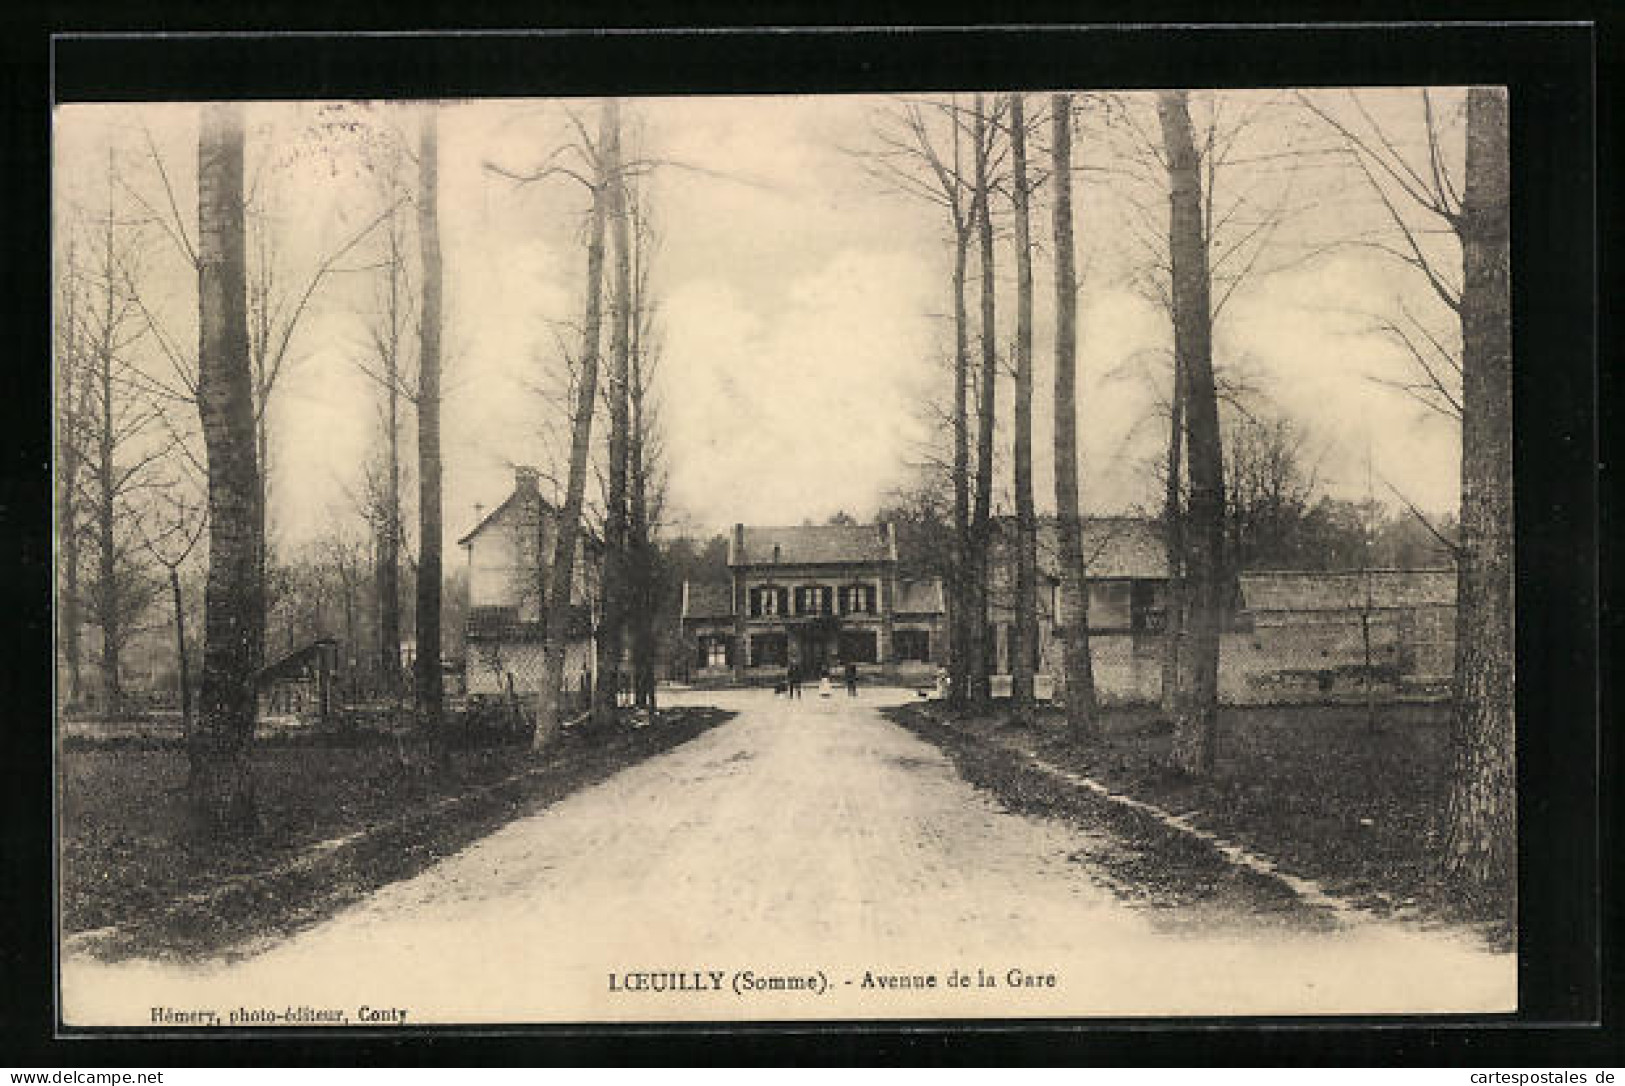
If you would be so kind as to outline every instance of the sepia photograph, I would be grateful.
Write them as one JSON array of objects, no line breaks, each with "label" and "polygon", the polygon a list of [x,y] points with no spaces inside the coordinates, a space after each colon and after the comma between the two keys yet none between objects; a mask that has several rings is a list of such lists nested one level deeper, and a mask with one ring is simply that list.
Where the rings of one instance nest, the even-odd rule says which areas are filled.
[{"label": "sepia photograph", "polygon": [[147,1030],[300,1027],[1513,1015],[1519,1008],[1509,93],[1503,86],[1435,85],[581,97],[66,103],[52,114],[55,875],[60,1023]]}]

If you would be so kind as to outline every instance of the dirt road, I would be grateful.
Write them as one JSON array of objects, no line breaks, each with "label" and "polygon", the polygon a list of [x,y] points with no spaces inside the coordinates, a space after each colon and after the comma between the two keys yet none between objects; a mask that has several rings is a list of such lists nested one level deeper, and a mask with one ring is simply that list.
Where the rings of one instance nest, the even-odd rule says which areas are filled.
[{"label": "dirt road", "polygon": [[63,967],[64,1011],[69,1022],[152,1025],[153,1010],[213,1012],[226,1025],[231,1013],[334,1013],[348,1021],[463,1022],[1380,1012],[1511,1010],[1516,962],[1460,936],[1375,922],[1335,932],[1295,932],[1237,924],[1168,926],[1125,904],[1092,875],[1088,854],[1108,843],[1063,824],[1013,815],[961,780],[937,751],[876,714],[879,702],[913,695],[867,689],[860,696],[787,702],[764,691],[709,693],[702,699],[740,710],[736,720],[525,819],[289,941],[242,962],[201,967],[68,960]]}]

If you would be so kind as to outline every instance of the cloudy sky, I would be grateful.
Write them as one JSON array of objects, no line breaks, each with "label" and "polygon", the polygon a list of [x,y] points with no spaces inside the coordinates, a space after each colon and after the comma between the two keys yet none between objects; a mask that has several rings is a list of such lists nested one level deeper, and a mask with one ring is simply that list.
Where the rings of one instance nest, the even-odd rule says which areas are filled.
[{"label": "cloudy sky", "polygon": [[[881,98],[775,98],[644,99],[628,106],[646,153],[662,162],[648,182],[661,237],[653,273],[662,356],[657,389],[670,477],[668,520],[678,529],[709,532],[736,522],[797,523],[843,510],[864,518],[944,435],[928,404],[947,395],[949,249],[940,211],[886,189],[862,163]],[[561,102],[450,103],[442,108],[442,229],[446,251],[448,386],[445,414],[447,536],[453,541],[508,491],[516,462],[552,467],[558,414],[541,390],[557,383],[560,343],[573,344],[581,303],[585,194],[565,178],[522,187],[483,168],[488,161],[523,170],[541,161],[568,136]],[[1368,194],[1324,169],[1306,172],[1290,200],[1302,206],[1221,314],[1216,353],[1310,434],[1327,490],[1351,498],[1365,494],[1367,448],[1375,471],[1424,510],[1449,511],[1457,501],[1456,434],[1449,424],[1373,378],[1403,375],[1398,348],[1369,331],[1371,313],[1394,313],[1399,303],[1439,319],[1421,279],[1369,247],[1320,251],[1328,223],[1381,223]],[[1160,193],[1134,192],[1130,175],[1097,169],[1083,175],[1076,220],[1083,273],[1080,313],[1080,432],[1087,506],[1100,513],[1150,508],[1155,502],[1156,399],[1169,336],[1166,315],[1143,290],[1148,254],[1131,224],[1163,215]],[[296,336],[287,379],[273,401],[273,501],[278,533],[289,541],[317,538],[347,512],[377,435],[376,391],[358,368],[370,295],[362,245],[353,266],[324,284]],[[154,161],[163,159],[180,208],[195,208],[195,106],[66,107],[57,114],[58,207],[106,205],[106,146],[116,146],[117,200],[163,199]],[[250,145],[302,148],[279,154],[265,190],[275,205],[289,283],[308,273],[322,252],[366,222],[373,184],[351,155],[301,135],[322,112],[311,104],[253,106]],[[1051,276],[1048,203],[1035,208],[1038,495],[1048,505]],[[148,229],[141,264],[159,315],[178,342],[195,342],[195,298],[189,274],[161,233]],[[1420,113],[1417,91],[1373,96],[1372,112],[1402,136]],[[1111,167],[1112,141],[1083,134],[1084,164]],[[1007,243],[1001,243],[1001,338],[1013,308]],[[1284,136],[1265,115],[1252,136],[1274,147]],[[411,129],[411,116],[374,108],[364,116]]]}]

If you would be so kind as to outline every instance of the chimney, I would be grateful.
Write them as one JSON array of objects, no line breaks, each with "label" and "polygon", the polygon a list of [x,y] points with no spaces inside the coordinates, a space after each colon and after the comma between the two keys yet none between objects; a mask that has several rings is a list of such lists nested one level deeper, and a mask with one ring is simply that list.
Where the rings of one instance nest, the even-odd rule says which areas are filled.
[{"label": "chimney", "polygon": [[744,525],[740,523],[735,523],[733,530],[732,544],[730,558],[732,564],[744,564],[746,560],[744,548]]},{"label": "chimney", "polygon": [[521,493],[534,494],[539,493],[539,474],[535,467],[524,465],[516,465],[514,469],[515,481],[515,490]]}]

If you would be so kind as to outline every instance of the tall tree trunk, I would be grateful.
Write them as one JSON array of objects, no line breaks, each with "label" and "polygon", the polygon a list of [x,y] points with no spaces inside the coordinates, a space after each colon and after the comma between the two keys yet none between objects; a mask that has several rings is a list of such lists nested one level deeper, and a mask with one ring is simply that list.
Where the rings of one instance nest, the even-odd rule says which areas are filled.
[{"label": "tall tree trunk", "polygon": [[1161,670],[1161,705],[1163,714],[1171,720],[1179,713],[1181,682],[1181,653],[1184,636],[1186,607],[1184,570],[1186,565],[1184,521],[1184,512],[1181,499],[1182,479],[1182,453],[1185,441],[1185,429],[1182,369],[1176,352],[1174,359],[1170,401],[1170,420],[1164,512],[1167,573]]},{"label": "tall tree trunk", "polygon": [[632,576],[631,643],[636,706],[651,712],[655,711],[654,608],[654,555],[649,536],[647,484],[643,434],[645,422],[643,393],[639,388],[642,365],[634,352],[632,364],[629,470],[630,495],[630,552]]},{"label": "tall tree trunk", "polygon": [[1190,691],[1176,721],[1173,749],[1175,764],[1192,775],[1210,774],[1215,762],[1218,696],[1218,667],[1224,606],[1223,533],[1223,457],[1211,352],[1211,285],[1202,209],[1202,184],[1185,91],[1163,91],[1158,93],[1158,112],[1164,139],[1170,179],[1170,242],[1174,347],[1184,384],[1190,454],[1189,549],[1190,569]]},{"label": "tall tree trunk", "polygon": [[601,108],[591,220],[589,226],[580,372],[573,420],[569,469],[563,508],[559,511],[545,595],[544,662],[534,746],[538,751],[550,743],[560,728],[566,652],[572,633],[574,566],[580,530],[600,362],[603,274],[607,208],[611,178],[602,151],[618,121],[613,104],[607,99]]},{"label": "tall tree trunk", "polygon": [[438,218],[438,106],[432,102],[423,104],[420,118],[418,219],[422,282],[421,286],[418,421],[420,539],[416,589],[416,709],[443,765],[449,755],[445,741],[441,644],[442,578],[442,515],[440,426],[441,390],[442,268]]},{"label": "tall tree trunk", "polygon": [[602,151],[608,161],[608,196],[607,211],[615,248],[609,379],[610,432],[608,446],[608,492],[606,500],[605,559],[602,583],[603,612],[597,647],[599,681],[593,696],[592,725],[604,728],[614,725],[626,619],[627,561],[627,475],[629,412],[629,345],[631,312],[630,238],[625,183],[621,170],[620,113],[618,100],[611,99],[609,141]]},{"label": "tall tree trunk", "polygon": [[81,606],[79,515],[76,492],[79,467],[77,456],[64,452],[58,466],[60,494],[57,527],[60,552],[61,578],[57,602],[59,638],[68,673],[68,705],[77,705],[83,696]]},{"label": "tall tree trunk", "polygon": [[1461,540],[1459,552],[1455,696],[1452,733],[1453,767],[1447,819],[1446,870],[1469,892],[1500,899],[1512,895],[1515,858],[1514,702],[1514,579],[1512,467],[1512,355],[1509,290],[1509,159],[1506,94],[1498,88],[1474,88],[1468,92],[1465,186],[1459,226],[1464,273],[1460,307],[1463,393]]},{"label": "tall tree trunk", "polygon": [[178,690],[182,721],[182,731],[189,759],[189,780],[204,771],[204,767],[196,760],[197,745],[194,739],[195,724],[192,703],[189,656],[186,639],[184,603],[179,572],[179,564],[169,566],[167,570],[172,599],[176,648]]},{"label": "tall tree trunk", "polygon": [[632,267],[630,271],[631,303],[629,307],[629,501],[630,567],[632,576],[631,649],[635,706],[652,714],[656,711],[655,631],[656,589],[656,556],[651,544],[647,440],[650,421],[645,409],[650,375],[644,353],[650,348],[645,334],[649,319],[648,291],[650,248],[637,202],[629,198]]},{"label": "tall tree trunk", "polygon": [[1064,657],[1065,700],[1069,736],[1077,742],[1093,736],[1095,716],[1095,688],[1090,647],[1086,563],[1081,528],[1080,493],[1076,424],[1077,412],[1076,389],[1077,290],[1072,202],[1071,95],[1054,94],[1051,101],[1053,175],[1056,192],[1053,211],[1055,241],[1056,327],[1054,390],[1054,435],[1055,489],[1062,572],[1061,586],[1065,636]]},{"label": "tall tree trunk", "polygon": [[[259,470],[256,493],[256,528],[258,576],[263,589],[268,591],[271,584],[269,566],[269,524],[268,520],[270,443],[268,409],[262,401],[256,419],[256,457]],[[264,650],[271,642],[269,627],[270,613],[268,606],[262,614],[262,622],[268,624],[259,641],[258,650],[261,654],[256,661],[256,668],[265,666]],[[293,623],[289,621],[290,636]],[[268,600],[273,606],[277,600]]]},{"label": "tall tree trunk", "polygon": [[220,833],[246,834],[257,824],[251,752],[257,705],[255,673],[261,653],[264,599],[259,566],[259,473],[256,455],[254,405],[248,345],[244,235],[242,106],[233,102],[202,105],[198,173],[199,211],[198,253],[199,341],[198,404],[208,464],[209,557],[198,728],[194,736],[194,756],[203,769],[192,781],[193,812],[200,828]]},{"label": "tall tree trunk", "polygon": [[68,704],[77,706],[82,697],[80,574],[79,497],[78,486],[83,463],[81,443],[88,410],[90,384],[80,353],[78,298],[80,277],[76,246],[71,238],[62,277],[68,287],[63,300],[64,340],[58,346],[58,378],[56,487],[57,511],[56,532],[59,566],[59,591],[57,597],[57,627],[61,654],[65,659],[68,676]]},{"label": "tall tree trunk", "polygon": [[104,265],[105,276],[104,315],[98,347],[97,364],[100,404],[94,473],[97,485],[95,510],[98,581],[96,595],[96,618],[101,634],[101,689],[104,712],[117,713],[121,700],[119,653],[123,637],[117,576],[117,541],[115,529],[117,486],[114,460],[117,446],[113,371],[115,364],[113,342],[117,325],[115,289],[114,221],[112,188],[114,175],[110,151],[108,170],[109,200],[104,232]]},{"label": "tall tree trunk", "polygon": [[992,540],[991,508],[996,400],[997,336],[995,297],[995,262],[989,177],[990,127],[983,95],[976,95],[973,134],[976,146],[974,157],[974,205],[980,217],[978,223],[981,288],[981,365],[978,407],[978,455],[976,471],[972,536],[974,548],[972,571],[974,582],[971,647],[972,701],[983,706],[991,699],[990,680],[997,642],[989,644],[988,584],[989,552]]},{"label": "tall tree trunk", "polygon": [[631,278],[638,293],[631,308],[631,334],[629,388],[630,394],[629,449],[630,521],[630,548],[633,579],[632,634],[631,642],[636,706],[653,714],[656,709],[655,643],[654,619],[655,603],[655,554],[651,545],[646,450],[646,374],[643,355],[642,314],[646,300],[642,296],[642,267]]},{"label": "tall tree trunk", "polygon": [[393,700],[400,692],[400,458],[399,409],[400,393],[399,338],[399,287],[401,259],[398,234],[393,221],[389,225],[389,273],[388,328],[383,363],[386,386],[386,469],[384,505],[379,546],[378,589],[379,603],[379,661],[384,689]]},{"label": "tall tree trunk", "polygon": [[950,602],[950,705],[963,709],[969,702],[974,671],[972,665],[976,592],[973,565],[974,549],[970,517],[969,406],[970,363],[967,307],[965,297],[971,223],[956,221],[954,262],[952,283],[955,342],[953,441],[954,535],[953,581]]},{"label": "tall tree trunk", "polygon": [[1014,445],[1013,453],[1016,514],[1016,591],[1014,635],[1010,641],[1013,719],[1018,723],[1030,723],[1034,697],[1034,670],[1038,647],[1036,545],[1037,528],[1032,476],[1033,316],[1032,245],[1030,231],[1024,100],[1020,93],[1012,93],[1009,100],[1012,165],[1012,201],[1014,214],[1017,273],[1017,322],[1015,352]]}]

